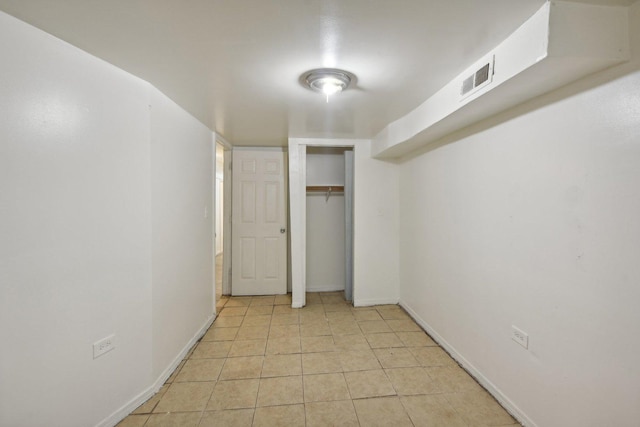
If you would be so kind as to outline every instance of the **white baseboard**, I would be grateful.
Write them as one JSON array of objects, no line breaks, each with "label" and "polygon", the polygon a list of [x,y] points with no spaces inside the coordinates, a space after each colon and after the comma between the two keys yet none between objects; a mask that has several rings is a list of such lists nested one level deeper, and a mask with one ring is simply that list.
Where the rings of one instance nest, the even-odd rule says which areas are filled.
[{"label": "white baseboard", "polygon": [[215,314],[210,317],[190,340],[169,365],[161,374],[154,383],[109,416],[96,425],[96,427],[112,427],[116,425],[137,408],[158,392],[188,353],[189,351],[207,331],[217,316]]},{"label": "white baseboard", "polygon": [[372,299],[358,299],[354,298],[354,307],[359,307],[379,305],[386,305],[391,304],[393,305],[398,304],[398,298],[394,298]]},{"label": "white baseboard", "polygon": [[451,345],[441,336],[426,322],[404,301],[400,299],[399,304],[431,337],[435,341],[448,353],[480,384],[520,423],[527,427],[538,427],[535,423],[522,411],[470,362],[466,359]]}]

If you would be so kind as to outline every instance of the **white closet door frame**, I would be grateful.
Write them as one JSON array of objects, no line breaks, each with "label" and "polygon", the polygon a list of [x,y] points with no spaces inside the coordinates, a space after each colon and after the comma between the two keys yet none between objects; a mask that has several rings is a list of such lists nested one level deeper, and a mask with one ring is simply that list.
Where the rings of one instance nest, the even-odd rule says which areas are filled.
[{"label": "white closet door frame", "polygon": [[[292,308],[302,308],[306,303],[306,150],[307,146],[328,147],[342,147],[353,148],[354,158],[357,149],[356,145],[365,144],[368,140],[346,139],[290,138],[288,146],[289,160],[289,187],[291,256],[290,260],[291,272]],[[357,296],[357,283],[353,282],[354,304]]]},{"label": "white closet door frame", "polygon": [[222,295],[229,295],[231,292],[231,279],[230,275],[231,265],[231,223],[232,211],[231,213],[232,180],[231,171],[232,145],[219,135],[216,134],[216,143],[222,145],[224,149],[223,182],[223,254],[222,281]]},{"label": "white closet door frame", "polygon": [[344,190],[345,248],[345,299],[348,301],[353,301],[353,212],[354,173],[354,151],[345,151],[344,154],[345,171]]}]

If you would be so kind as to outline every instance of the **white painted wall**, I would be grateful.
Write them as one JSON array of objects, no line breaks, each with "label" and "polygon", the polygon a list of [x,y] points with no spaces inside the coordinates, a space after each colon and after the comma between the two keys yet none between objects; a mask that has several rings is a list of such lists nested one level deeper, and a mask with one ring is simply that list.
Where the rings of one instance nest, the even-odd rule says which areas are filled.
[{"label": "white painted wall", "polygon": [[[205,129],[145,82],[0,12],[0,55],[4,60],[0,73],[0,325],[0,426],[112,425],[150,395],[165,379],[158,372],[168,372],[170,362],[202,329],[212,314],[211,220],[203,220],[203,206],[211,206],[212,159]],[[116,349],[97,359],[92,358],[92,343],[115,332]]]},{"label": "white painted wall", "polygon": [[[307,233],[306,268],[306,290],[310,292],[336,291],[345,290],[345,227],[344,194],[340,193],[333,194],[327,199],[324,193],[307,193],[306,198]],[[310,147],[307,151],[307,186],[344,185],[344,158],[343,149],[325,149],[320,152],[315,151]]]},{"label": "white painted wall", "polygon": [[[400,166],[400,218],[401,302],[487,386],[530,426],[633,426],[640,420],[640,371],[637,364],[640,351],[640,263],[640,191],[640,2],[631,7],[634,62],[589,77],[459,133],[408,159]],[[530,335],[528,351],[510,339],[510,327],[515,324]]]},{"label": "white painted wall", "polygon": [[354,305],[359,306],[380,304],[397,303],[399,295],[399,173],[397,165],[371,158],[371,140],[358,140],[354,149]]},{"label": "white painted wall", "polygon": [[308,147],[307,154],[307,169],[306,173],[307,179],[307,185],[344,185],[345,179],[344,156],[344,148],[340,147],[333,148],[329,147]]},{"label": "white painted wall", "polygon": [[173,366],[199,330],[210,320],[214,308],[213,261],[213,207],[212,200],[214,176],[212,167],[214,143],[211,131],[154,88],[151,93],[151,177],[152,199],[152,243],[153,265],[152,272],[153,294],[153,378],[159,377],[168,367]]},{"label": "white painted wall", "polygon": [[[0,12],[0,56],[3,62],[0,72],[0,217],[0,343],[0,426],[94,425],[148,386],[151,372],[151,287],[148,84]],[[115,332],[117,348],[98,359],[92,359],[92,343]]]}]

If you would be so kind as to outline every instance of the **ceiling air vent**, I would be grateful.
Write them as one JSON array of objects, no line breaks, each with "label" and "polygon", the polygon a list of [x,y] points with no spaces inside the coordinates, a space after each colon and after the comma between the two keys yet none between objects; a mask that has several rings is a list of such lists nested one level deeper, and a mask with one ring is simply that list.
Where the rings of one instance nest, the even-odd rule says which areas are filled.
[{"label": "ceiling air vent", "polygon": [[472,74],[463,80],[460,93],[463,99],[492,82],[494,71],[494,59],[493,55],[490,60],[483,65]]}]

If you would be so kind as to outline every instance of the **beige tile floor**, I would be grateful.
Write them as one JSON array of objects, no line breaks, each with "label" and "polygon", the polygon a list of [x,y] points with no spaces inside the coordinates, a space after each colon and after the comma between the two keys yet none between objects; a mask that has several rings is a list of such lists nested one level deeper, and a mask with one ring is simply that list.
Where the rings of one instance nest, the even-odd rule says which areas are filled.
[{"label": "beige tile floor", "polygon": [[306,308],[292,310],[290,296],[240,297],[222,297],[218,305],[219,317],[159,392],[120,423],[119,427],[142,426],[391,426],[514,426],[519,425],[500,405],[423,332],[398,305],[355,308],[345,302],[339,293],[308,293]]}]

